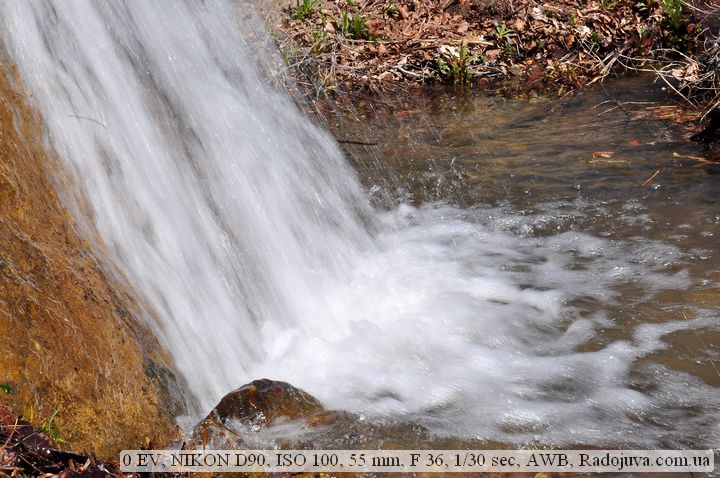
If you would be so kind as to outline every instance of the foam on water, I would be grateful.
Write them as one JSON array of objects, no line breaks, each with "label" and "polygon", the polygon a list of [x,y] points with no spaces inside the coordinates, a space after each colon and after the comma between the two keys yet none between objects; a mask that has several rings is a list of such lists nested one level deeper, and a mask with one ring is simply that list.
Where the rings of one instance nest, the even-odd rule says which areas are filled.
[{"label": "foam on water", "polygon": [[690,286],[687,272],[663,272],[686,259],[686,254],[664,243],[643,240],[611,241],[572,231],[541,237],[516,232],[532,230],[532,224],[548,217],[520,215],[497,209],[466,211],[440,206],[417,209],[404,206],[382,216],[383,230],[377,237],[381,250],[358,256],[349,282],[334,285],[326,293],[334,298],[325,314],[306,319],[300,327],[282,328],[266,322],[262,337],[269,356],[256,370],[258,376],[273,375],[307,388],[333,407],[394,417],[418,418],[438,433],[515,442],[538,442],[653,445],[662,442],[669,444],[705,432],[717,437],[717,428],[679,421],[668,429],[643,423],[676,412],[678,399],[670,390],[685,382],[684,407],[718,407],[717,391],[690,377],[663,369],[664,377],[652,394],[639,391],[632,379],[635,361],[667,346],[662,339],[667,334],[685,328],[716,327],[711,315],[691,321],[642,324],[624,338],[585,351],[585,346],[610,329],[620,326],[598,303],[613,303],[624,286],[640,287],[646,292],[637,301],[651,300],[656,291]]},{"label": "foam on water", "polygon": [[[263,38],[258,20],[231,1],[93,2],[86,0],[6,2],[0,2],[5,46],[18,66],[47,125],[49,146],[55,149],[90,205],[88,210],[70,189],[64,195],[88,237],[95,237],[108,262],[144,298],[146,319],[175,360],[199,402],[192,419],[207,411],[224,393],[257,377],[287,380],[318,396],[329,406],[377,416],[391,416],[421,421],[440,433],[516,442],[672,444],[687,437],[697,437],[695,445],[718,440],[716,390],[689,375],[652,363],[636,371],[637,361],[664,347],[663,336],[679,329],[716,327],[711,314],[699,311],[695,319],[679,322],[618,323],[614,311],[625,288],[639,290],[626,305],[650,301],[661,290],[690,287],[692,279],[682,266],[688,254],[668,244],[636,238],[614,241],[573,230],[573,218],[584,216],[584,204],[546,204],[530,215],[502,207],[461,210],[435,204],[417,210],[406,205],[386,213],[371,212],[357,180],[332,140],[301,115],[287,97],[267,87],[251,39]],[[649,386],[636,385],[636,374],[644,375]],[[604,339],[609,330],[620,337]]]}]

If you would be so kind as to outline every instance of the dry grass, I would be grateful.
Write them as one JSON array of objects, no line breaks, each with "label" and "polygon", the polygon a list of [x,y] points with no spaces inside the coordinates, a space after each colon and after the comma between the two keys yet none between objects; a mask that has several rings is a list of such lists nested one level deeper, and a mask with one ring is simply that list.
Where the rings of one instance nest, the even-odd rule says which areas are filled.
[{"label": "dry grass", "polygon": [[[682,51],[676,48],[658,48],[651,51],[649,56],[640,58],[634,58],[624,55],[620,56],[620,61],[626,69],[653,73],[661,80],[690,107],[704,110],[705,114],[714,109],[720,107],[720,37],[717,31],[712,32],[709,26],[696,33],[697,45],[687,51]],[[720,6],[706,6],[702,8],[688,3],[684,3],[686,9],[699,17],[720,19]]]}]

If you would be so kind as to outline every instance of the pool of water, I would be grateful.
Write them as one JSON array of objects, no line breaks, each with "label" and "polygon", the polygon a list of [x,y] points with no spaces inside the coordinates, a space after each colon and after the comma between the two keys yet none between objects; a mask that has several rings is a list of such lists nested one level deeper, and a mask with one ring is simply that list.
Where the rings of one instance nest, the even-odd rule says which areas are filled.
[{"label": "pool of water", "polygon": [[[385,270],[380,287],[392,287],[386,307],[374,304],[363,311],[377,330],[357,333],[382,336],[394,360],[382,366],[359,358],[348,362],[359,369],[344,377],[368,376],[366,387],[347,386],[351,393],[324,398],[337,407],[423,416],[420,421],[442,434],[508,441],[608,445],[711,446],[719,437],[720,387],[719,268],[717,239],[720,217],[717,207],[720,167],[692,159],[709,155],[701,146],[685,140],[693,125],[659,119],[671,109],[667,94],[644,78],[617,81],[568,99],[514,99],[434,95],[384,111],[333,117],[331,123],[356,168],[385,223],[379,235],[386,248],[376,268]],[[365,357],[383,357],[382,346],[359,344]],[[404,318],[388,329],[387,318],[393,305]],[[388,370],[385,386],[378,386],[368,369],[382,382],[381,370]],[[379,292],[359,287],[369,297],[378,298]]]}]

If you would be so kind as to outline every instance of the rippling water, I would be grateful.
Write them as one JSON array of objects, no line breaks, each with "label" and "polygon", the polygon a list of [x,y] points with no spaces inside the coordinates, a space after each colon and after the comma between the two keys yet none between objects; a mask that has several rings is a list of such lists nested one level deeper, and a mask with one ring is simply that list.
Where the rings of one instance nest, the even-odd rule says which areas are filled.
[{"label": "rippling water", "polygon": [[[382,162],[381,176],[360,167],[367,193],[329,135],[312,126],[285,95],[266,86],[262,33],[256,18],[232,2],[38,1],[1,3],[3,40],[46,121],[49,145],[56,149],[88,205],[67,185],[64,194],[84,231],[106,256],[109,266],[144,298],[146,319],[175,360],[197,399],[191,420],[206,412],[224,393],[257,377],[284,379],[316,395],[329,406],[377,417],[394,417],[425,424],[439,434],[516,443],[676,446],[709,446],[720,439],[718,377],[717,279],[714,238],[720,219],[713,210],[712,178],[699,171],[662,176],[653,190],[637,187],[658,164],[667,162],[672,146],[626,146],[640,134],[615,121],[608,135],[578,102],[550,112],[550,104],[507,103],[478,99],[476,106],[453,112],[440,107],[398,123],[367,118],[382,147],[364,153],[368,163]],[[594,150],[611,148],[622,162],[589,162]],[[383,198],[384,207],[371,208],[369,199]]]}]

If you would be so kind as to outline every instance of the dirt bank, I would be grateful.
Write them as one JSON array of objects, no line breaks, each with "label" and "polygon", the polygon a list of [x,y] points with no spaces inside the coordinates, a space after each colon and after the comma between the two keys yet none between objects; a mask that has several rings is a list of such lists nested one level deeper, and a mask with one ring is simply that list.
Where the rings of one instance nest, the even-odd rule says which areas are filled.
[{"label": "dirt bank", "polygon": [[51,156],[43,147],[43,131],[38,115],[27,106],[22,87],[14,70],[4,60],[0,71],[0,401],[8,404],[65,446],[78,451],[91,450],[108,458],[124,447],[138,447],[149,439],[173,432],[173,415],[179,411],[170,396],[173,388],[173,373],[168,361],[151,335],[139,327],[133,316],[132,300],[104,274],[88,246],[74,231],[72,218],[58,200],[50,175],[59,178]]}]

